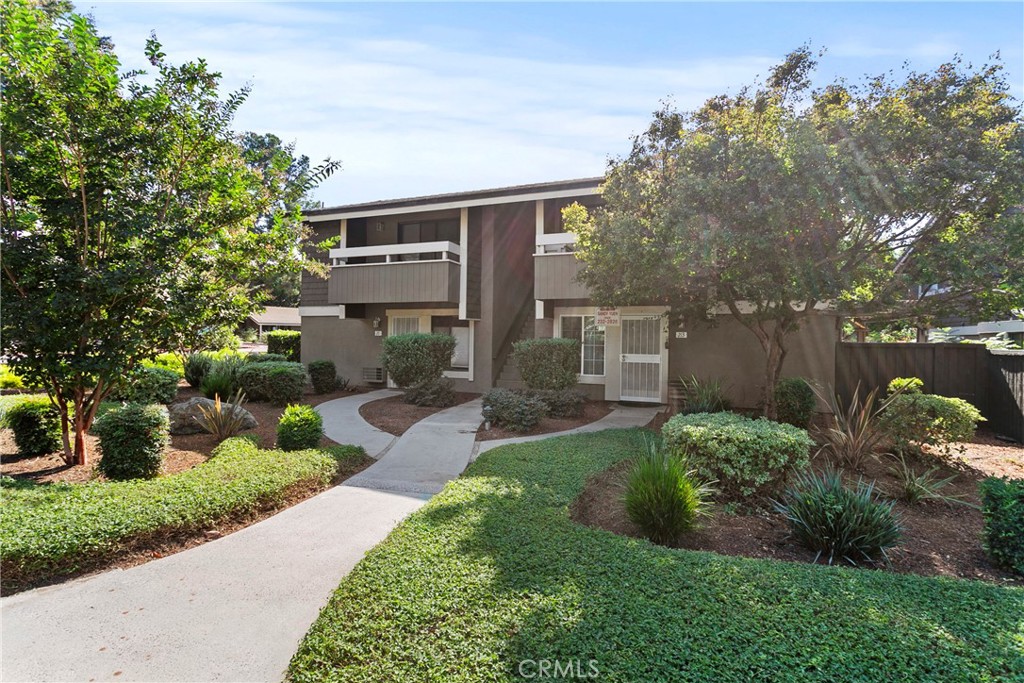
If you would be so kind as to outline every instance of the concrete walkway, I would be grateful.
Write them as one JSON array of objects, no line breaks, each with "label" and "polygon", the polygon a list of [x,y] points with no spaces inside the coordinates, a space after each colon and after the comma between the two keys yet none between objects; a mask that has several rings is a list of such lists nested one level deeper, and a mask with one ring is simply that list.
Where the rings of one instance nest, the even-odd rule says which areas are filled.
[{"label": "concrete walkway", "polygon": [[324,432],[327,437],[340,444],[354,444],[362,446],[368,455],[376,459],[389,449],[398,438],[369,424],[359,415],[359,408],[366,403],[398,395],[402,392],[384,389],[332,400],[318,405],[314,408],[323,418]]},{"label": "concrete walkway", "polygon": [[441,411],[418,422],[405,432],[377,463],[346,481],[344,486],[372,488],[377,490],[433,494],[439,492],[447,482],[459,476],[469,463],[474,449],[476,431],[481,422],[481,399],[476,400]]},{"label": "concrete walkway", "polygon": [[658,405],[639,407],[616,404],[608,415],[594,422],[567,431],[496,440],[479,441],[473,458],[480,454],[507,444],[530,442],[565,435],[599,431],[614,428],[626,428],[643,426],[650,422],[664,406]]}]

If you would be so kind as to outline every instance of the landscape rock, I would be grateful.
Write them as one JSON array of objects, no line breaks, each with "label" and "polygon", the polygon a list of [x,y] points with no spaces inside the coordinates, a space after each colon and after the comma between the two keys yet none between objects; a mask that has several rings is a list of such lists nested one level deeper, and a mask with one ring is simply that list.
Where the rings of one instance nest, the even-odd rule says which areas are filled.
[{"label": "landscape rock", "polygon": [[[215,401],[204,397],[195,397],[184,401],[172,404],[168,408],[170,423],[170,435],[186,435],[206,432],[196,419],[202,417],[201,406],[209,410],[213,408]],[[239,406],[235,406],[222,401],[222,411],[232,408],[236,411],[241,411],[243,418],[243,429],[251,429],[258,426],[257,420],[250,412]]]}]

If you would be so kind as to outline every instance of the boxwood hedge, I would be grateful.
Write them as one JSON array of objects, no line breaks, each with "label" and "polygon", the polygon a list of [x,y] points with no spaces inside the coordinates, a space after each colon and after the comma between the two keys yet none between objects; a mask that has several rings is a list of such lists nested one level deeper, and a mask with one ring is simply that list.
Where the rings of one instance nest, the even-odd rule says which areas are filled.
[{"label": "boxwood hedge", "polygon": [[585,673],[594,659],[601,681],[827,681],[1020,680],[1024,675],[1020,616],[1024,613],[1024,590],[966,580],[936,579],[873,571],[741,558],[666,548],[573,523],[568,509],[590,477],[642,449],[642,432],[629,430],[577,435],[503,447],[484,454],[460,477],[397,528],[346,577],[305,638],[291,664],[290,679],[298,682],[408,680],[463,681],[521,681],[540,660],[581,661]]},{"label": "boxwood hedge", "polygon": [[162,534],[203,529],[222,520],[240,516],[279,503],[294,487],[307,486],[325,487],[331,482],[342,459],[362,457],[363,449],[347,445],[328,450],[260,451],[250,440],[240,437],[223,441],[209,461],[181,473],[147,481],[36,484],[6,477],[0,478],[4,510],[0,518],[0,575],[5,592],[61,577],[103,564],[131,545]]}]

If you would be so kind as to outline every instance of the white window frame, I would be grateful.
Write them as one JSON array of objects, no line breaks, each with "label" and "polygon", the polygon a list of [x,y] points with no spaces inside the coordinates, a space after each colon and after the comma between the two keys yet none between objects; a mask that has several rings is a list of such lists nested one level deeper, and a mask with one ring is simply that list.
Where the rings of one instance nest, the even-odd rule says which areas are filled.
[{"label": "white window frame", "polygon": [[[558,307],[555,311],[554,337],[561,338],[562,334],[562,317],[580,317],[585,316],[596,317],[597,309],[593,307],[568,307],[564,308]],[[604,374],[598,375],[586,375],[582,373],[583,365],[583,352],[581,339],[580,362],[580,371],[579,383],[586,384],[605,384],[608,370],[608,340],[607,329],[603,329],[605,334],[604,355]]]},{"label": "white window frame", "polygon": [[[387,318],[388,336],[394,335],[393,322],[395,318],[419,318],[419,333],[431,333],[431,318],[435,316],[453,316],[458,317],[458,309],[386,309],[385,313]],[[475,354],[475,321],[469,319],[469,367],[465,370],[448,370],[444,371],[444,377],[452,379],[464,379],[472,382],[474,378]]]}]

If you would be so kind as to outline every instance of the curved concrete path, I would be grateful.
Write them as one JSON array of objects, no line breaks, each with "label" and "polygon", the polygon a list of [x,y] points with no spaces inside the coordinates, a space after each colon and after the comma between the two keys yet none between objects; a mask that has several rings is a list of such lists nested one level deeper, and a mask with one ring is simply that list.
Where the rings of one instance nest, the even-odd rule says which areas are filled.
[{"label": "curved concrete path", "polygon": [[401,394],[396,390],[384,389],[331,400],[318,405],[314,408],[323,418],[324,432],[327,437],[340,444],[354,444],[362,446],[368,455],[376,459],[389,449],[397,439],[394,435],[380,430],[366,422],[359,413],[359,408],[366,403]]},{"label": "curved concrete path", "polygon": [[641,407],[615,404],[611,412],[604,417],[594,422],[572,429],[559,432],[496,440],[478,441],[473,457],[503,445],[536,441],[559,436],[604,430],[614,428],[621,428],[640,427],[648,424],[664,407],[660,405],[645,406]]}]

